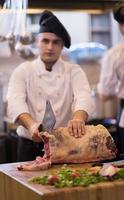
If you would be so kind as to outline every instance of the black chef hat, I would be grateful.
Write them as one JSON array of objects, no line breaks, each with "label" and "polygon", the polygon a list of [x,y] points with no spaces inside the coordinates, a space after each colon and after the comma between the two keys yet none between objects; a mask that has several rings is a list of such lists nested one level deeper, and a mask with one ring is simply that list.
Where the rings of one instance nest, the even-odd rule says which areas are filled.
[{"label": "black chef hat", "polygon": [[46,32],[50,32],[55,34],[62,38],[65,47],[69,48],[71,44],[71,39],[69,34],[63,25],[58,19],[51,11],[46,10],[42,12],[39,23],[40,24],[40,28],[39,32],[41,33]]},{"label": "black chef hat", "polygon": [[113,9],[113,14],[114,18],[117,22],[121,24],[124,23],[124,2],[119,2],[117,3],[116,3]]}]

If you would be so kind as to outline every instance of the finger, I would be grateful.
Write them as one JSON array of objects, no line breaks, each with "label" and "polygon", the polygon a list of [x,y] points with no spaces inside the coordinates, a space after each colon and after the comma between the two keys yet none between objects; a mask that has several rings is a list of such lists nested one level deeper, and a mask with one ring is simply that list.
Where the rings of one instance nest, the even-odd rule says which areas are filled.
[{"label": "finger", "polygon": [[33,136],[32,135],[32,140],[35,142],[41,142],[42,140],[43,139]]},{"label": "finger", "polygon": [[82,135],[82,126],[81,122],[76,122],[76,126],[77,128],[76,132],[77,132],[76,136],[78,137],[82,137],[83,133]]},{"label": "finger", "polygon": [[72,123],[70,121],[67,126],[68,128],[68,130],[71,136],[73,136],[73,130]]},{"label": "finger", "polygon": [[41,142],[42,140],[42,138],[40,134],[38,133],[40,132],[35,132],[34,134],[33,132],[32,139],[33,141],[37,142]]},{"label": "finger", "polygon": [[81,133],[83,136],[86,132],[85,124],[82,124],[81,127],[81,131],[82,129]]},{"label": "finger", "polygon": [[42,137],[43,142],[46,143],[49,141],[50,135],[48,132],[43,132]]},{"label": "finger", "polygon": [[47,137],[45,138],[50,138],[51,136],[51,134],[46,131],[44,131],[43,133],[42,131],[42,136]]},{"label": "finger", "polygon": [[72,123],[73,132],[73,136],[77,138],[79,137],[78,132],[78,124],[75,122]]},{"label": "finger", "polygon": [[81,137],[83,135],[82,132],[82,124],[79,122],[77,126],[78,128],[78,137]]},{"label": "finger", "polygon": [[47,142],[46,137],[44,136],[42,132],[41,131],[38,135],[41,141],[45,143]]}]

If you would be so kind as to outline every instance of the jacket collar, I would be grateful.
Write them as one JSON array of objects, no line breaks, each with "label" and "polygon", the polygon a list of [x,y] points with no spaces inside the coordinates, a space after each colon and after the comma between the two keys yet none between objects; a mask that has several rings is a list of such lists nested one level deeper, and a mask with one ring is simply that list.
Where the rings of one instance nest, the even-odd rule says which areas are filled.
[{"label": "jacket collar", "polygon": [[36,71],[38,75],[40,75],[53,73],[57,72],[55,73],[63,73],[64,71],[64,62],[61,58],[61,56],[53,66],[52,71],[50,72],[46,70],[44,62],[40,59],[40,58],[39,56],[36,60],[36,66],[35,67],[37,68]]}]

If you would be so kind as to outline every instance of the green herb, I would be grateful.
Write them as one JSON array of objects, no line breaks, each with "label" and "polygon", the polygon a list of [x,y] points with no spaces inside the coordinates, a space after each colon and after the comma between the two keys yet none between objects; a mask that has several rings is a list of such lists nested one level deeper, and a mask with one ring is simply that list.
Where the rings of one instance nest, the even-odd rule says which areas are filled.
[{"label": "green herb", "polygon": [[116,174],[116,178],[123,179],[124,179],[124,169],[120,169]]},{"label": "green herb", "polygon": [[31,181],[35,183],[46,185],[49,184],[49,185],[53,185],[57,188],[68,187],[72,187],[81,186],[85,187],[91,184],[94,184],[102,182],[113,181],[118,179],[120,180],[124,179],[124,169],[120,169],[113,177],[105,177],[99,174],[98,172],[94,174],[93,172],[92,174],[88,168],[84,168],[79,170],[70,169],[66,166],[68,165],[63,165],[58,172],[54,173],[55,174],[46,175],[42,176],[34,177],[29,181]]},{"label": "green herb", "polygon": [[28,181],[30,181],[36,183],[45,185],[48,184],[48,175],[44,175],[46,176],[42,176],[34,177]]}]

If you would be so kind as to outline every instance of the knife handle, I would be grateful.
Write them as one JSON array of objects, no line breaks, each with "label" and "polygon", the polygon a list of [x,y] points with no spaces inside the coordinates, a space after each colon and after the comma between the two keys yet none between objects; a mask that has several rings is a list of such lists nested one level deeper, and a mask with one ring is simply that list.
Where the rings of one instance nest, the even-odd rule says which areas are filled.
[{"label": "knife handle", "polygon": [[41,123],[38,128],[38,131],[41,132],[43,131],[43,125]]}]

